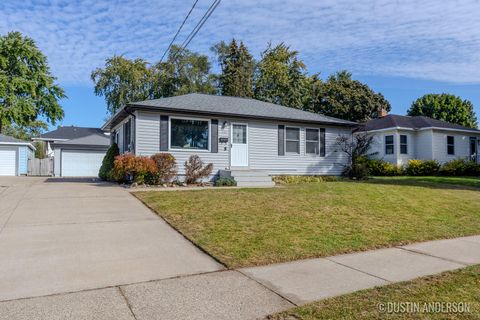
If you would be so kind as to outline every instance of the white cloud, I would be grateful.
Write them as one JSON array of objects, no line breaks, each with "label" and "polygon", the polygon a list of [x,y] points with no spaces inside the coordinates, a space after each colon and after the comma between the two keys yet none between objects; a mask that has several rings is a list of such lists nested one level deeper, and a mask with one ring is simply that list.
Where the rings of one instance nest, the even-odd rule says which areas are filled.
[{"label": "white cloud", "polygon": [[[368,1],[326,0],[319,1],[297,0],[235,0],[223,0],[217,10],[190,45],[191,49],[209,54],[209,47],[220,40],[228,40],[233,37],[244,40],[254,54],[258,57],[268,41],[277,42],[284,41],[300,52],[311,72],[346,69],[358,75],[396,75],[459,83],[480,83],[480,2],[476,0],[420,1]],[[33,38],[48,57],[53,71],[61,83],[78,84],[90,84],[89,76],[92,70],[103,65],[105,59],[115,54],[124,54],[129,57],[142,57],[153,62],[159,59],[191,5],[193,1],[166,0],[160,1],[123,0],[111,1],[98,0],[74,1],[29,1],[3,0],[0,4],[0,34],[16,29]],[[179,41],[190,31],[212,1],[200,0]]]}]

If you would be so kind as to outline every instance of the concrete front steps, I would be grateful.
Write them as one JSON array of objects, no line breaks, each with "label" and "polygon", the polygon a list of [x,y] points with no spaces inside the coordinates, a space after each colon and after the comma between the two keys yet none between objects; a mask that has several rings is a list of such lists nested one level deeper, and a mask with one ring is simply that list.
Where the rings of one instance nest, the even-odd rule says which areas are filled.
[{"label": "concrete front steps", "polygon": [[262,170],[257,170],[241,168],[241,169],[233,168],[229,170],[220,170],[219,175],[222,177],[231,177],[237,182],[237,186],[242,187],[272,187],[276,184],[272,180],[271,176],[269,176],[267,172]]}]

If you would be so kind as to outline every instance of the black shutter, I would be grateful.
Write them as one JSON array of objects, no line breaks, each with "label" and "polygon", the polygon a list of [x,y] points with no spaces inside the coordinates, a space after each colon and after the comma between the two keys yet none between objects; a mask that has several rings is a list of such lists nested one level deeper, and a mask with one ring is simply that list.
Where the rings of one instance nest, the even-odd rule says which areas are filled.
[{"label": "black shutter", "polygon": [[285,126],[283,125],[278,125],[278,155],[282,156],[285,155],[285,146],[284,142],[285,138]]},{"label": "black shutter", "polygon": [[212,119],[211,122],[211,152],[214,153],[218,153],[218,119]]},{"label": "black shutter", "polygon": [[325,147],[326,149],[325,140],[325,128],[321,128],[320,131],[320,155],[321,157],[325,157]]},{"label": "black shutter", "polygon": [[169,136],[168,127],[169,117],[165,115],[161,115],[160,118],[160,151],[168,151],[168,141],[169,139],[168,134]]}]

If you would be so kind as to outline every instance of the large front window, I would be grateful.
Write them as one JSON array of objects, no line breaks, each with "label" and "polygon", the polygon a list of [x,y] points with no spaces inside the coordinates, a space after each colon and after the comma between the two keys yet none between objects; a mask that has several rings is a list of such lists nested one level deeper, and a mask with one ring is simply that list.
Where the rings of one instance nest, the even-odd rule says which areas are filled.
[{"label": "large front window", "polygon": [[199,120],[181,119],[171,118],[170,126],[171,140],[170,147],[173,149],[191,149],[208,150],[209,144],[209,122],[206,120]]}]

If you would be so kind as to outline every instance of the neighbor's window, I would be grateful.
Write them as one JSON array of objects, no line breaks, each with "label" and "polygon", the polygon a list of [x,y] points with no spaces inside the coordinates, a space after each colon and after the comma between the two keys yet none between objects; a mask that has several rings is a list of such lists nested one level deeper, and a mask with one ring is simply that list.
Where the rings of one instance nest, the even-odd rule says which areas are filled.
[{"label": "neighbor's window", "polygon": [[299,154],[300,152],[300,128],[286,127],[286,152],[289,153],[295,153]]},{"label": "neighbor's window", "polygon": [[209,122],[205,120],[201,120],[179,119],[171,118],[170,126],[171,138],[170,147],[174,149],[193,149],[208,150],[209,134]]},{"label": "neighbor's window", "polygon": [[407,135],[400,135],[400,153],[403,154],[408,154],[408,139]]},{"label": "neighbor's window", "polygon": [[455,153],[454,136],[447,136],[447,151],[448,155],[454,155]]},{"label": "neighbor's window", "polygon": [[389,136],[385,136],[385,154],[394,154],[394,136],[392,135],[387,135]]},{"label": "neighbor's window", "polygon": [[308,129],[307,127],[306,132],[306,153],[309,154],[319,154],[319,130],[317,129]]}]

